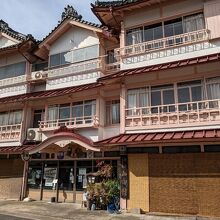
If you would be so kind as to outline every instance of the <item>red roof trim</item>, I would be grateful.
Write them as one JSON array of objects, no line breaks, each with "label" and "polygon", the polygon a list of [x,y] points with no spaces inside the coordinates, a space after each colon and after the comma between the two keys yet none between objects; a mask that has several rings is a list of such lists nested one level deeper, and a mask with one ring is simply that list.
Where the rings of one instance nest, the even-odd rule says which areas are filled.
[{"label": "red roof trim", "polygon": [[0,147],[0,154],[20,154],[24,152],[29,152],[29,151],[34,149],[37,146],[35,145],[29,145],[25,146],[26,145],[22,146],[16,146],[4,147]]},{"label": "red roof trim", "polygon": [[107,145],[138,144],[149,142],[152,143],[153,141],[162,142],[174,141],[183,140],[192,140],[204,138],[220,138],[220,129],[212,129],[210,130],[205,130],[185,131],[164,132],[153,133],[149,133],[129,134],[122,134],[95,143],[95,145],[101,147]]},{"label": "red roof trim", "polygon": [[0,98],[0,102],[1,104],[17,102],[22,102],[32,100],[40,99],[45,98],[56,97],[68,94],[79,92],[91,89],[97,88],[102,86],[102,84],[100,83],[90,83],[92,84],[88,84],[71,87],[64,88],[60,89],[43,91],[37,92],[29,93],[13,96],[8,97]]},{"label": "red roof trim", "polygon": [[154,71],[171,69],[179,67],[184,67],[190,65],[200,64],[210,62],[216,61],[220,60],[220,55],[218,52],[217,54],[213,54],[200,57],[192,58],[179,61],[176,61],[168,63],[154,65],[146,67],[137,68],[135,69],[125,70],[119,71],[115,73],[107,75],[98,79],[98,81],[103,81],[118,78],[125,76],[129,76],[133,75],[142,74],[149,72],[154,72]]}]

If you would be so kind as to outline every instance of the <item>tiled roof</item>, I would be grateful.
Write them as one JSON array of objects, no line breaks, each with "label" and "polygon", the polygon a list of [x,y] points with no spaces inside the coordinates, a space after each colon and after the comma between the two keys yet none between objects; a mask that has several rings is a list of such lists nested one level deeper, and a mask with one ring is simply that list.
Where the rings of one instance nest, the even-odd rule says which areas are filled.
[{"label": "tiled roof", "polygon": [[6,154],[10,153],[11,154],[20,154],[24,152],[28,152],[32,150],[37,146],[35,145],[25,145],[21,146],[16,146],[4,147],[0,147],[0,154]]},{"label": "tiled roof", "polygon": [[9,26],[5,21],[1,20],[0,21],[0,32],[4,33],[10,36],[15,39],[20,40],[18,41],[22,41],[26,39],[26,35],[20,33],[16,31],[9,27]]},{"label": "tiled roof", "polygon": [[94,143],[98,146],[103,147],[101,146],[116,145],[136,144],[151,143],[158,143],[158,142],[162,143],[172,141],[180,141],[195,139],[208,139],[210,138],[215,140],[216,138],[220,138],[220,129],[213,129],[211,130],[205,130],[185,131],[164,132],[150,133],[146,133],[126,134],[122,134]]},{"label": "tiled roof", "polygon": [[132,69],[119,71],[112,74],[107,75],[98,79],[98,81],[102,81],[112,79],[114,79],[127,76],[143,74],[145,73],[152,72],[156,71],[163,70],[171,69],[179,67],[183,67],[191,65],[201,64],[216,61],[220,61],[220,53],[216,53],[218,54],[213,54],[204,56],[187,59],[183,60],[166,63],[154,65]]},{"label": "tiled roof", "polygon": [[100,87],[103,84],[99,83],[93,83],[89,84],[70,87],[60,89],[56,89],[52,90],[44,91],[29,93],[13,96],[8,97],[0,98],[0,104],[3,104],[17,102],[21,102],[25,101],[41,99],[45,98],[56,97],[68,94],[70,94],[87,90]]},{"label": "tiled roof", "polygon": [[96,4],[91,6],[96,7],[108,7],[112,6],[115,7],[119,6],[123,6],[136,3],[139,2],[143,2],[143,0],[114,0],[116,1],[112,0],[106,1],[98,0],[94,3]]}]

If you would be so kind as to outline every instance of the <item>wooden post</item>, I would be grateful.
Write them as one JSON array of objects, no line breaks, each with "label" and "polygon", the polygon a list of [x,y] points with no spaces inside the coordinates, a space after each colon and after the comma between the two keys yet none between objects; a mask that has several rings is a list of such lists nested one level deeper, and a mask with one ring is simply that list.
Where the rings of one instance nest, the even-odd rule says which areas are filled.
[{"label": "wooden post", "polygon": [[120,119],[120,132],[121,134],[125,133],[125,120],[126,114],[125,116],[126,112],[125,114],[126,98],[126,89],[124,84],[123,83],[121,87],[120,100],[120,116],[121,114]]},{"label": "wooden post", "polygon": [[60,163],[58,159],[57,164],[57,181],[56,194],[56,201],[58,204],[59,198],[59,175]]},{"label": "wooden post", "polygon": [[44,165],[45,165],[43,161],[42,162],[41,166],[42,165],[41,167],[42,169],[41,181],[40,190],[40,200],[44,199],[43,198],[43,185],[44,181],[43,183],[44,177]]},{"label": "wooden post", "polygon": [[22,187],[20,199],[21,201],[26,197],[27,185],[28,171],[28,161],[25,161],[24,159],[24,163],[23,176]]},{"label": "wooden post", "polygon": [[73,176],[74,174],[73,179],[74,177],[73,190],[73,201],[76,202],[76,180],[77,176],[76,175],[77,171],[76,173],[77,169],[76,171],[77,166],[77,162],[78,161],[74,160],[74,168],[73,172],[74,170]]}]

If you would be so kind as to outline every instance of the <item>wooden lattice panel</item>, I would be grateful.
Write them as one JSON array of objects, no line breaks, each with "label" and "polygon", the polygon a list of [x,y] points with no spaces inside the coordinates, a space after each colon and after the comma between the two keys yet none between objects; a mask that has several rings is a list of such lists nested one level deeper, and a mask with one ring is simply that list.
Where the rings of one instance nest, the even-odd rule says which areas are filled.
[{"label": "wooden lattice panel", "polygon": [[128,206],[128,210],[136,208],[140,208],[144,211],[149,211],[149,187],[148,166],[148,155],[146,154],[129,154],[128,157],[129,180],[129,197],[127,205]]},{"label": "wooden lattice panel", "polygon": [[171,154],[149,155],[149,164],[150,186],[150,212],[157,212],[195,214],[211,216],[220,216],[220,211],[219,207],[220,201],[220,153],[199,153],[197,154]]}]

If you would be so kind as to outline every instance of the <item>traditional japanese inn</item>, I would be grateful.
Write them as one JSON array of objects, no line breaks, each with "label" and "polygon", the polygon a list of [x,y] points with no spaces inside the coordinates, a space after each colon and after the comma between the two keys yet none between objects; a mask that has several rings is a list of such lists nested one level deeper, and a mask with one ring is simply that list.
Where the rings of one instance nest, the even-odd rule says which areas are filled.
[{"label": "traditional japanese inn", "polygon": [[6,21],[0,19],[0,199],[13,199],[22,200],[27,197],[37,200],[49,201],[54,196],[57,202],[81,203],[87,182],[86,174],[97,171],[97,162],[103,161],[113,167],[112,178],[120,180],[120,209],[126,211],[137,209],[144,213],[160,213],[183,214],[220,217],[220,40],[220,0],[98,0],[90,6],[92,11],[100,22],[96,24],[87,21],[70,4],[65,8],[56,26],[43,39],[37,40],[30,34],[25,35],[12,29]]}]

